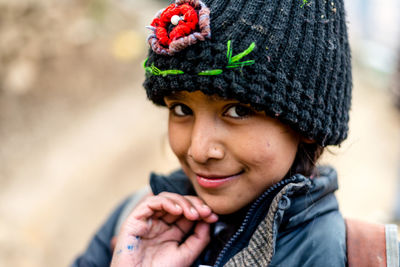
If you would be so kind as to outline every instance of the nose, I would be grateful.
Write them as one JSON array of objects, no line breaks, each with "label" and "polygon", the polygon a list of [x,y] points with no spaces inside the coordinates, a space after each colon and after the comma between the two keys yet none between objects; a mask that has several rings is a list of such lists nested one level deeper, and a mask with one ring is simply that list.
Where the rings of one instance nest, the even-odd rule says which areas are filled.
[{"label": "nose", "polygon": [[188,150],[188,156],[195,162],[200,164],[204,164],[211,160],[219,160],[225,158],[225,149],[222,140],[223,140],[221,130],[216,126],[217,122],[212,118],[196,118],[192,129],[190,146]]}]

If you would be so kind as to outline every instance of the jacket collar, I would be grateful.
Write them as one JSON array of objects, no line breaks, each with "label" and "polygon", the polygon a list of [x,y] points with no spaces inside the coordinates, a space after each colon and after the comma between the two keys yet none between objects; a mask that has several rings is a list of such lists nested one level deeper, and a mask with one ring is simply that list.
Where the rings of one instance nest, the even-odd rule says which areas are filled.
[{"label": "jacket collar", "polygon": [[[330,167],[320,167],[318,170],[318,176],[313,178],[308,178],[301,175],[297,174],[286,180],[281,182],[281,185],[276,187],[278,191],[268,195],[270,188],[254,202],[245,220],[254,221],[249,223],[243,222],[239,247],[231,240],[229,249],[226,249],[226,255],[222,252],[216,265],[239,266],[251,258],[263,266],[267,266],[270,262],[275,252],[276,239],[278,235],[278,231],[283,232],[288,230],[313,219],[317,216],[338,209],[338,204],[333,192],[338,189],[337,175],[334,169]],[[152,174],[150,180],[150,184],[154,194],[158,194],[164,191],[172,192],[184,195],[191,195],[195,194],[193,187],[183,171],[179,170],[168,176],[163,176]],[[263,200],[273,197],[272,202]],[[266,214],[258,219],[260,213]],[[249,239],[245,242],[242,237]],[[258,253],[252,253],[252,251],[258,251]]]},{"label": "jacket collar", "polygon": [[269,206],[267,214],[257,226],[247,245],[241,248],[240,251],[231,257],[227,257],[225,266],[242,266],[249,262],[259,266],[268,266],[270,263],[274,254],[278,235],[278,232],[284,232],[314,219],[317,217],[333,210],[338,210],[338,204],[333,192],[338,188],[337,183],[337,177],[336,172],[331,168],[325,167],[319,169],[320,175],[316,178],[312,179],[299,175],[295,175],[297,179],[294,179],[283,187],[275,196]]}]

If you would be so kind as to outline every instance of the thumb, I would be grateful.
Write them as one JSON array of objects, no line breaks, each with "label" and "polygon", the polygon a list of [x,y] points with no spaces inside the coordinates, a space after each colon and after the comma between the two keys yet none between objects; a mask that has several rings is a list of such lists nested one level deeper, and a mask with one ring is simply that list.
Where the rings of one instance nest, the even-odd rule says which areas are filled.
[{"label": "thumb", "polygon": [[117,236],[115,236],[111,239],[110,244],[111,252],[113,252],[116,246],[117,242]]},{"label": "thumb", "polygon": [[194,233],[187,238],[184,243],[182,243],[179,247],[180,252],[183,257],[189,266],[197,259],[197,258],[208,244],[210,240],[209,231],[210,233],[210,225],[207,223],[202,221],[197,223],[194,230]]}]

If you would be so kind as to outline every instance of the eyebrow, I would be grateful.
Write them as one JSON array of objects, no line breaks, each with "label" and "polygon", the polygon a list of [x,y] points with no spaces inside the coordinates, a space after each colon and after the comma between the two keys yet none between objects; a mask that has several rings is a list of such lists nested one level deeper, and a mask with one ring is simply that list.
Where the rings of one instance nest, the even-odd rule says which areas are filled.
[{"label": "eyebrow", "polygon": [[171,94],[164,97],[168,100],[170,100],[181,101],[185,99],[186,97],[180,92],[174,92]]}]

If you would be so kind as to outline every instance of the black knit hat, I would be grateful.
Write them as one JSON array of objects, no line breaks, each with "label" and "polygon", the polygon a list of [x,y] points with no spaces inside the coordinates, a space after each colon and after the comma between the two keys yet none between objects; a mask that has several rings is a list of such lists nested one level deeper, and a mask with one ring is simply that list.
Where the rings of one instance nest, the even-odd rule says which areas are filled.
[{"label": "black knit hat", "polygon": [[[216,94],[224,98],[234,99],[252,105],[255,109],[265,111],[267,115],[277,118],[304,136],[312,139],[322,146],[338,145],[347,137],[352,84],[351,59],[343,0],[202,0],[177,0],[163,13],[159,12],[151,28],[155,32],[148,38],[151,45],[148,58],[145,62],[146,78],[144,85],[150,100],[159,105],[165,105],[163,97],[177,91],[192,91],[199,90],[208,95]],[[198,12],[198,22],[192,19],[193,13],[184,14],[189,10]],[[184,9],[183,4],[190,5],[193,9]],[[179,28],[172,39],[172,31],[179,26]],[[182,8],[177,11],[173,8]]]}]

